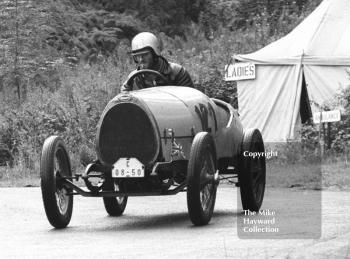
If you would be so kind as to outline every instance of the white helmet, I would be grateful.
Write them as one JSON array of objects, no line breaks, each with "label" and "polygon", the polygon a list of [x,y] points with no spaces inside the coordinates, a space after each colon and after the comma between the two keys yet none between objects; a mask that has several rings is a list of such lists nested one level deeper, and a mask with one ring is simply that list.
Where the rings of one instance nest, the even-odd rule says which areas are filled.
[{"label": "white helmet", "polygon": [[161,56],[161,48],[160,43],[157,37],[153,34],[149,32],[144,32],[137,34],[132,40],[131,46],[132,50],[132,54],[140,54],[146,52],[147,52],[147,48],[151,48],[157,56]]}]

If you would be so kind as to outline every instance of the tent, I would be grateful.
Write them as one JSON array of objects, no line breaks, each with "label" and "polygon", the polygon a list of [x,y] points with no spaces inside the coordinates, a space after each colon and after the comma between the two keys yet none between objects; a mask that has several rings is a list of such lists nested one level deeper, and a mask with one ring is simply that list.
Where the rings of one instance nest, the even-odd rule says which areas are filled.
[{"label": "tent", "polygon": [[301,123],[306,121],[311,116],[310,103],[313,109],[318,109],[326,102],[331,100],[339,90],[344,88],[350,84],[350,0],[324,0],[308,17],[286,36],[253,53],[242,55],[234,55],[234,60],[241,62],[250,62],[255,64],[256,72],[256,79],[237,81],[239,108],[243,125],[247,127],[257,127],[262,131],[265,141],[272,142],[284,141],[297,138]]}]

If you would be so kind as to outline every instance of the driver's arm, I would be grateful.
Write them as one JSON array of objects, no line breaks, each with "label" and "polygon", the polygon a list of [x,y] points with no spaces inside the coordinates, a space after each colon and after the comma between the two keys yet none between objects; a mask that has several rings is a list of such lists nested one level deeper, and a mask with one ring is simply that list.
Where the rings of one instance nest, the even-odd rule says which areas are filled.
[{"label": "driver's arm", "polygon": [[194,85],[192,80],[189,74],[185,69],[184,67],[178,64],[169,62],[171,68],[171,72],[170,77],[173,85],[181,86],[194,87]]},{"label": "driver's arm", "polygon": [[[131,77],[131,75],[132,77],[134,73],[138,71],[136,70],[133,71],[129,74],[127,79],[122,85],[120,89],[121,94],[122,93],[125,92],[123,93],[127,92],[132,91],[135,85],[134,82],[129,82],[129,84],[127,84],[127,83]],[[134,85],[129,85],[132,84]]]},{"label": "driver's arm", "polygon": [[193,88],[194,86],[193,82],[188,72],[182,67],[178,74],[177,75],[175,79],[176,83],[176,85],[183,86],[191,87]]}]

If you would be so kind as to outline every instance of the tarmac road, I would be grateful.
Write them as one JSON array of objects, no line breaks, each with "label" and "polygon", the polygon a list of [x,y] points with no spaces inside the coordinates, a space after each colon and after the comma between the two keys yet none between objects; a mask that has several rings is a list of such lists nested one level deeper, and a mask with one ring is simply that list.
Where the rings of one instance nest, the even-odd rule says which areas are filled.
[{"label": "tarmac road", "polygon": [[[262,239],[253,234],[244,232],[241,224],[246,217],[237,206],[237,189],[229,185],[220,185],[218,191],[214,215],[209,225],[202,227],[193,227],[187,215],[186,194],[182,193],[174,196],[160,197],[130,197],[124,216],[117,218],[107,216],[101,199],[75,196],[72,221],[67,229],[55,230],[49,224],[46,218],[41,198],[40,188],[0,188],[0,258],[171,258],[350,258],[350,211],[349,192],[309,191],[290,189],[270,189],[266,190],[263,208],[277,214],[263,217],[276,220],[269,225],[277,227],[281,230]],[[311,204],[321,198],[322,192],[322,203],[310,210]],[[300,235],[298,239],[285,239]],[[309,203],[297,206],[304,201]],[[316,215],[319,208],[320,218]],[[293,220],[301,221],[297,225]],[[322,237],[320,231],[322,221]]]}]

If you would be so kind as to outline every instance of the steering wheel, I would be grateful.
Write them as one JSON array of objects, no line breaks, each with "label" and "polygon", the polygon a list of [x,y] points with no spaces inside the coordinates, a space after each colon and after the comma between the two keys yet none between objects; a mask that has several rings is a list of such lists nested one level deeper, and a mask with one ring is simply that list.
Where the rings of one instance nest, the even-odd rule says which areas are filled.
[{"label": "steering wheel", "polygon": [[[126,84],[132,87],[131,88],[132,90],[133,86],[133,80],[138,76],[144,74],[152,74],[160,78],[167,84],[169,84],[169,82],[167,78],[159,72],[154,70],[146,69],[141,69],[136,71],[127,79]],[[143,83],[143,84],[139,86],[138,84],[139,89],[141,89],[146,88],[144,82]]]}]

